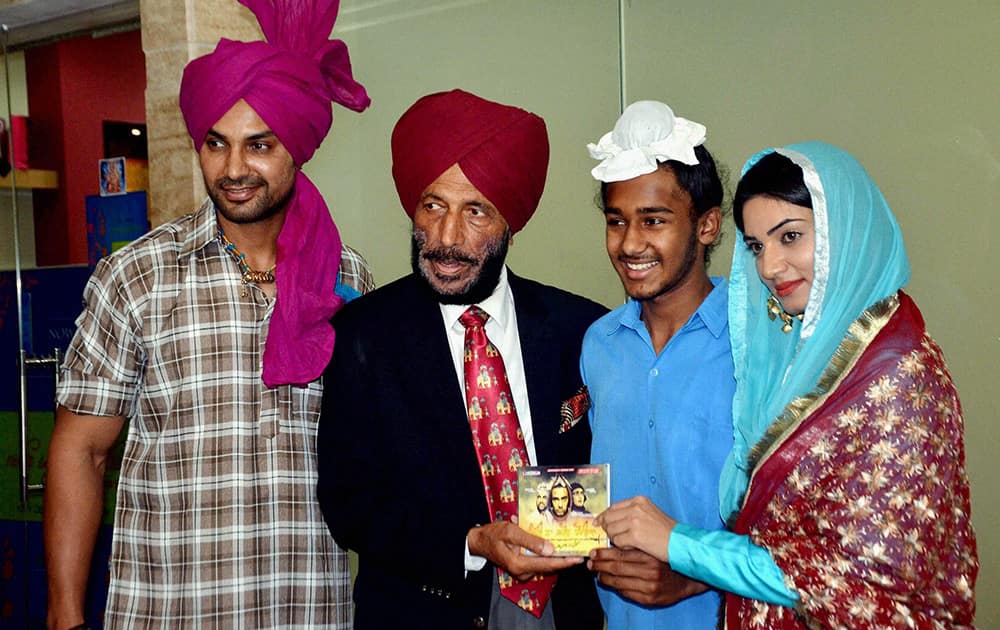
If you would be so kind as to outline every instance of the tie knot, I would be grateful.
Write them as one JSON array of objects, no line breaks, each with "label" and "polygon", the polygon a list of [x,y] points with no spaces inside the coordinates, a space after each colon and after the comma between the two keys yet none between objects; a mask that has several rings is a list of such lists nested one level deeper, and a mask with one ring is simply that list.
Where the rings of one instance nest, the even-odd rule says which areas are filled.
[{"label": "tie knot", "polygon": [[483,327],[490,316],[478,306],[473,305],[466,310],[460,317],[459,319],[465,328]]}]

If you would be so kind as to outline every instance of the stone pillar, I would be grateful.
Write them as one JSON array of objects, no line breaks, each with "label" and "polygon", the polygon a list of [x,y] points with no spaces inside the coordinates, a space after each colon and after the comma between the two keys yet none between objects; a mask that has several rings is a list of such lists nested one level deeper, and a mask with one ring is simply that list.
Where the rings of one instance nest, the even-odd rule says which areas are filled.
[{"label": "stone pillar", "polygon": [[235,0],[140,0],[142,44],[146,62],[147,83],[145,101],[149,159],[149,219],[156,226],[193,211],[205,197],[203,178],[178,105],[179,88],[183,70],[188,61],[212,51],[221,37],[239,40],[260,40],[263,36],[252,13]]}]

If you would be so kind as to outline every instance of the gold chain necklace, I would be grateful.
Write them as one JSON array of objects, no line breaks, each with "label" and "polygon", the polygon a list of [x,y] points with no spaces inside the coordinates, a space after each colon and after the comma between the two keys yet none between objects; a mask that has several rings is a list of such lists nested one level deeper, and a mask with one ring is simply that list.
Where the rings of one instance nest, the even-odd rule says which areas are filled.
[{"label": "gold chain necklace", "polygon": [[246,261],[245,255],[226,237],[223,230],[220,225],[218,232],[218,236],[226,251],[235,259],[239,266],[241,271],[243,284],[261,284],[272,283],[275,279],[274,275],[275,265],[271,265],[267,270],[253,270]]}]

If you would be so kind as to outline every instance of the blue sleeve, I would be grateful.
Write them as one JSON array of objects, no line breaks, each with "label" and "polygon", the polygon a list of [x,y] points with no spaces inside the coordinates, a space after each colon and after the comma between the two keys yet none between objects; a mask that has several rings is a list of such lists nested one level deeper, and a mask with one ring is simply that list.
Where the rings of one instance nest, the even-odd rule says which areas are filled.
[{"label": "blue sleeve", "polygon": [[752,543],[749,537],[726,531],[708,531],[678,522],[671,533],[668,545],[669,563],[674,570],[721,590],[749,598],[787,607],[794,607],[798,602],[798,596],[786,587],[783,574],[766,549]]},{"label": "blue sleeve", "polygon": [[343,299],[345,303],[349,302],[358,297],[360,297],[361,293],[352,287],[341,282],[338,273],[338,278],[335,287],[335,293]]}]

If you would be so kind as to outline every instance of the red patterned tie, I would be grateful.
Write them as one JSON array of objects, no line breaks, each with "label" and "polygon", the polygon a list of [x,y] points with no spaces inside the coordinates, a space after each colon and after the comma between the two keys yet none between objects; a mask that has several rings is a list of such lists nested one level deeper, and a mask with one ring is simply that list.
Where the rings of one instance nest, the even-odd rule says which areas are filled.
[{"label": "red patterned tie", "polygon": [[[529,462],[503,360],[498,350],[488,339],[485,332],[485,324],[489,315],[477,306],[472,306],[461,315],[460,320],[465,328],[464,364],[467,407],[471,432],[479,460],[486,497],[492,521],[509,520],[517,513],[517,470]],[[505,571],[498,567],[498,577],[502,595],[537,617],[541,616],[556,580],[554,575],[536,577],[529,582],[516,581]]]}]

